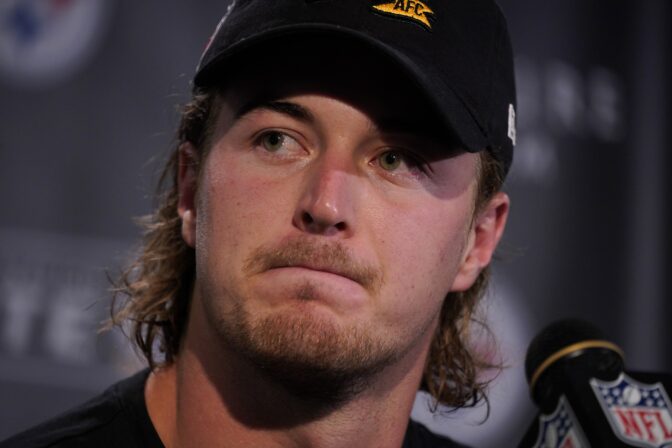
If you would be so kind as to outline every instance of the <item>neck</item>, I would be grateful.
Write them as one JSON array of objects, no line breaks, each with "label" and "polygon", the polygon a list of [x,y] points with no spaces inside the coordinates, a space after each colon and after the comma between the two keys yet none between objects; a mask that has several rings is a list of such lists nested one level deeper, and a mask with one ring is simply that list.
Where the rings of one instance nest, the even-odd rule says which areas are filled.
[{"label": "neck", "polygon": [[343,401],[327,404],[297,397],[273,381],[272,377],[225,347],[214,344],[216,337],[210,334],[199,306],[192,306],[190,324],[175,364],[155,371],[150,375],[145,391],[150,418],[166,447],[173,448],[192,446],[217,446],[223,443],[228,447],[262,446],[267,447],[322,447],[359,446],[386,447],[401,446],[415,396],[423,371],[431,334],[425,335],[426,343],[417,345],[423,349],[409,352],[395,364],[387,368],[367,383],[367,387]]}]

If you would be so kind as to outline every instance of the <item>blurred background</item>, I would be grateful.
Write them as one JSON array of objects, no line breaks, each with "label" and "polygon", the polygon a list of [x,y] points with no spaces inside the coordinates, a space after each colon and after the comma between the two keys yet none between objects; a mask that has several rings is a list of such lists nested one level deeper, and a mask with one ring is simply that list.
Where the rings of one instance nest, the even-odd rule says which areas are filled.
[{"label": "blurred background", "polygon": [[[0,0],[0,191],[3,205],[0,215],[0,440],[84,400],[143,366],[120,332],[97,333],[108,312],[110,299],[108,275],[114,277],[136,249],[140,233],[132,218],[150,213],[156,176],[171,145],[180,105],[189,99],[189,82],[202,49],[227,5],[228,1],[168,2],[157,0]],[[668,329],[672,314],[666,274],[670,272],[671,178],[671,95],[672,13],[668,0],[499,0],[508,19],[516,56],[519,128],[514,163],[506,188],[512,198],[512,215],[494,272],[493,288],[483,304],[508,368],[492,384],[490,418],[482,424],[485,407],[433,416],[428,412],[426,398],[419,395],[413,414],[436,430],[478,447],[516,446],[534,413],[523,374],[524,353],[531,338],[546,324],[563,317],[581,317],[594,323],[625,350],[629,369],[672,372],[672,344]]]}]

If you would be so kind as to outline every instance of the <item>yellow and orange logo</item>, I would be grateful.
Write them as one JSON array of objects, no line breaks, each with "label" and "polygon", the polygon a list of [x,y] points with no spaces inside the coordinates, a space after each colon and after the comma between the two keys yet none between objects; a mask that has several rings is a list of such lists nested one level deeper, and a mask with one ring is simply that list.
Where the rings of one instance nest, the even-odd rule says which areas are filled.
[{"label": "yellow and orange logo", "polygon": [[392,15],[411,19],[430,29],[432,28],[428,15],[434,15],[433,11],[423,2],[418,0],[396,0],[390,2],[372,6],[374,9],[383,13]]}]

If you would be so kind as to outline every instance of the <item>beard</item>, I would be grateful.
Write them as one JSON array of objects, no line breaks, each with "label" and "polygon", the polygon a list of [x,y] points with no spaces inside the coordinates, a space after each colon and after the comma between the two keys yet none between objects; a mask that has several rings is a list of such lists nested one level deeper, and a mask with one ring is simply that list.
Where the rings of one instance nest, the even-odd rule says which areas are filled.
[{"label": "beard", "polygon": [[[319,298],[320,290],[311,282],[303,282],[290,291],[287,300],[297,301],[297,307],[285,307],[263,315],[254,314],[245,306],[250,302],[245,295],[231,288],[225,288],[224,298],[204,293],[206,315],[223,343],[239,356],[246,360],[271,381],[302,401],[323,407],[333,407],[362,392],[379,372],[399,359],[406,352],[400,348],[403,344],[366,325],[344,324],[317,312],[310,303]],[[380,286],[382,275],[376,270],[355,262],[340,245],[315,245],[297,240],[273,249],[260,248],[251,255],[245,269],[249,273],[263,272],[276,266],[290,266],[315,260],[330,260],[330,265],[352,277],[374,294]],[[227,311],[223,314],[219,300],[228,302]]]}]

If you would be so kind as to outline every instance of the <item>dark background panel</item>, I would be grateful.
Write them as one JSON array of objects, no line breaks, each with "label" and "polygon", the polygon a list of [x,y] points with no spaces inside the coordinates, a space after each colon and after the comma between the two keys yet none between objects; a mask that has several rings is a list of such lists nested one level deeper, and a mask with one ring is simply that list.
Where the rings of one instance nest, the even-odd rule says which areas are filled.
[{"label": "dark background panel", "polygon": [[[178,106],[188,100],[190,79],[202,48],[227,6],[227,1],[180,2],[108,0],[10,0],[0,3],[0,191],[4,203],[0,219],[0,397],[0,439],[90,397],[142,365],[120,332],[97,333],[107,315],[110,298],[108,276],[113,278],[136,249],[140,232],[133,218],[150,212],[157,173],[172,144]],[[532,336],[549,322],[568,315],[593,321],[626,350],[629,368],[672,371],[672,344],[666,330],[672,314],[667,281],[672,243],[667,229],[672,225],[670,159],[671,8],[668,1],[502,0],[517,57],[519,139],[506,188],[512,198],[511,220],[495,266],[495,282],[483,305],[508,367],[493,383],[491,418],[481,426],[484,407],[432,418],[420,396],[413,413],[435,429],[480,447],[513,446],[522,435],[533,413],[523,376],[524,351]]]}]

